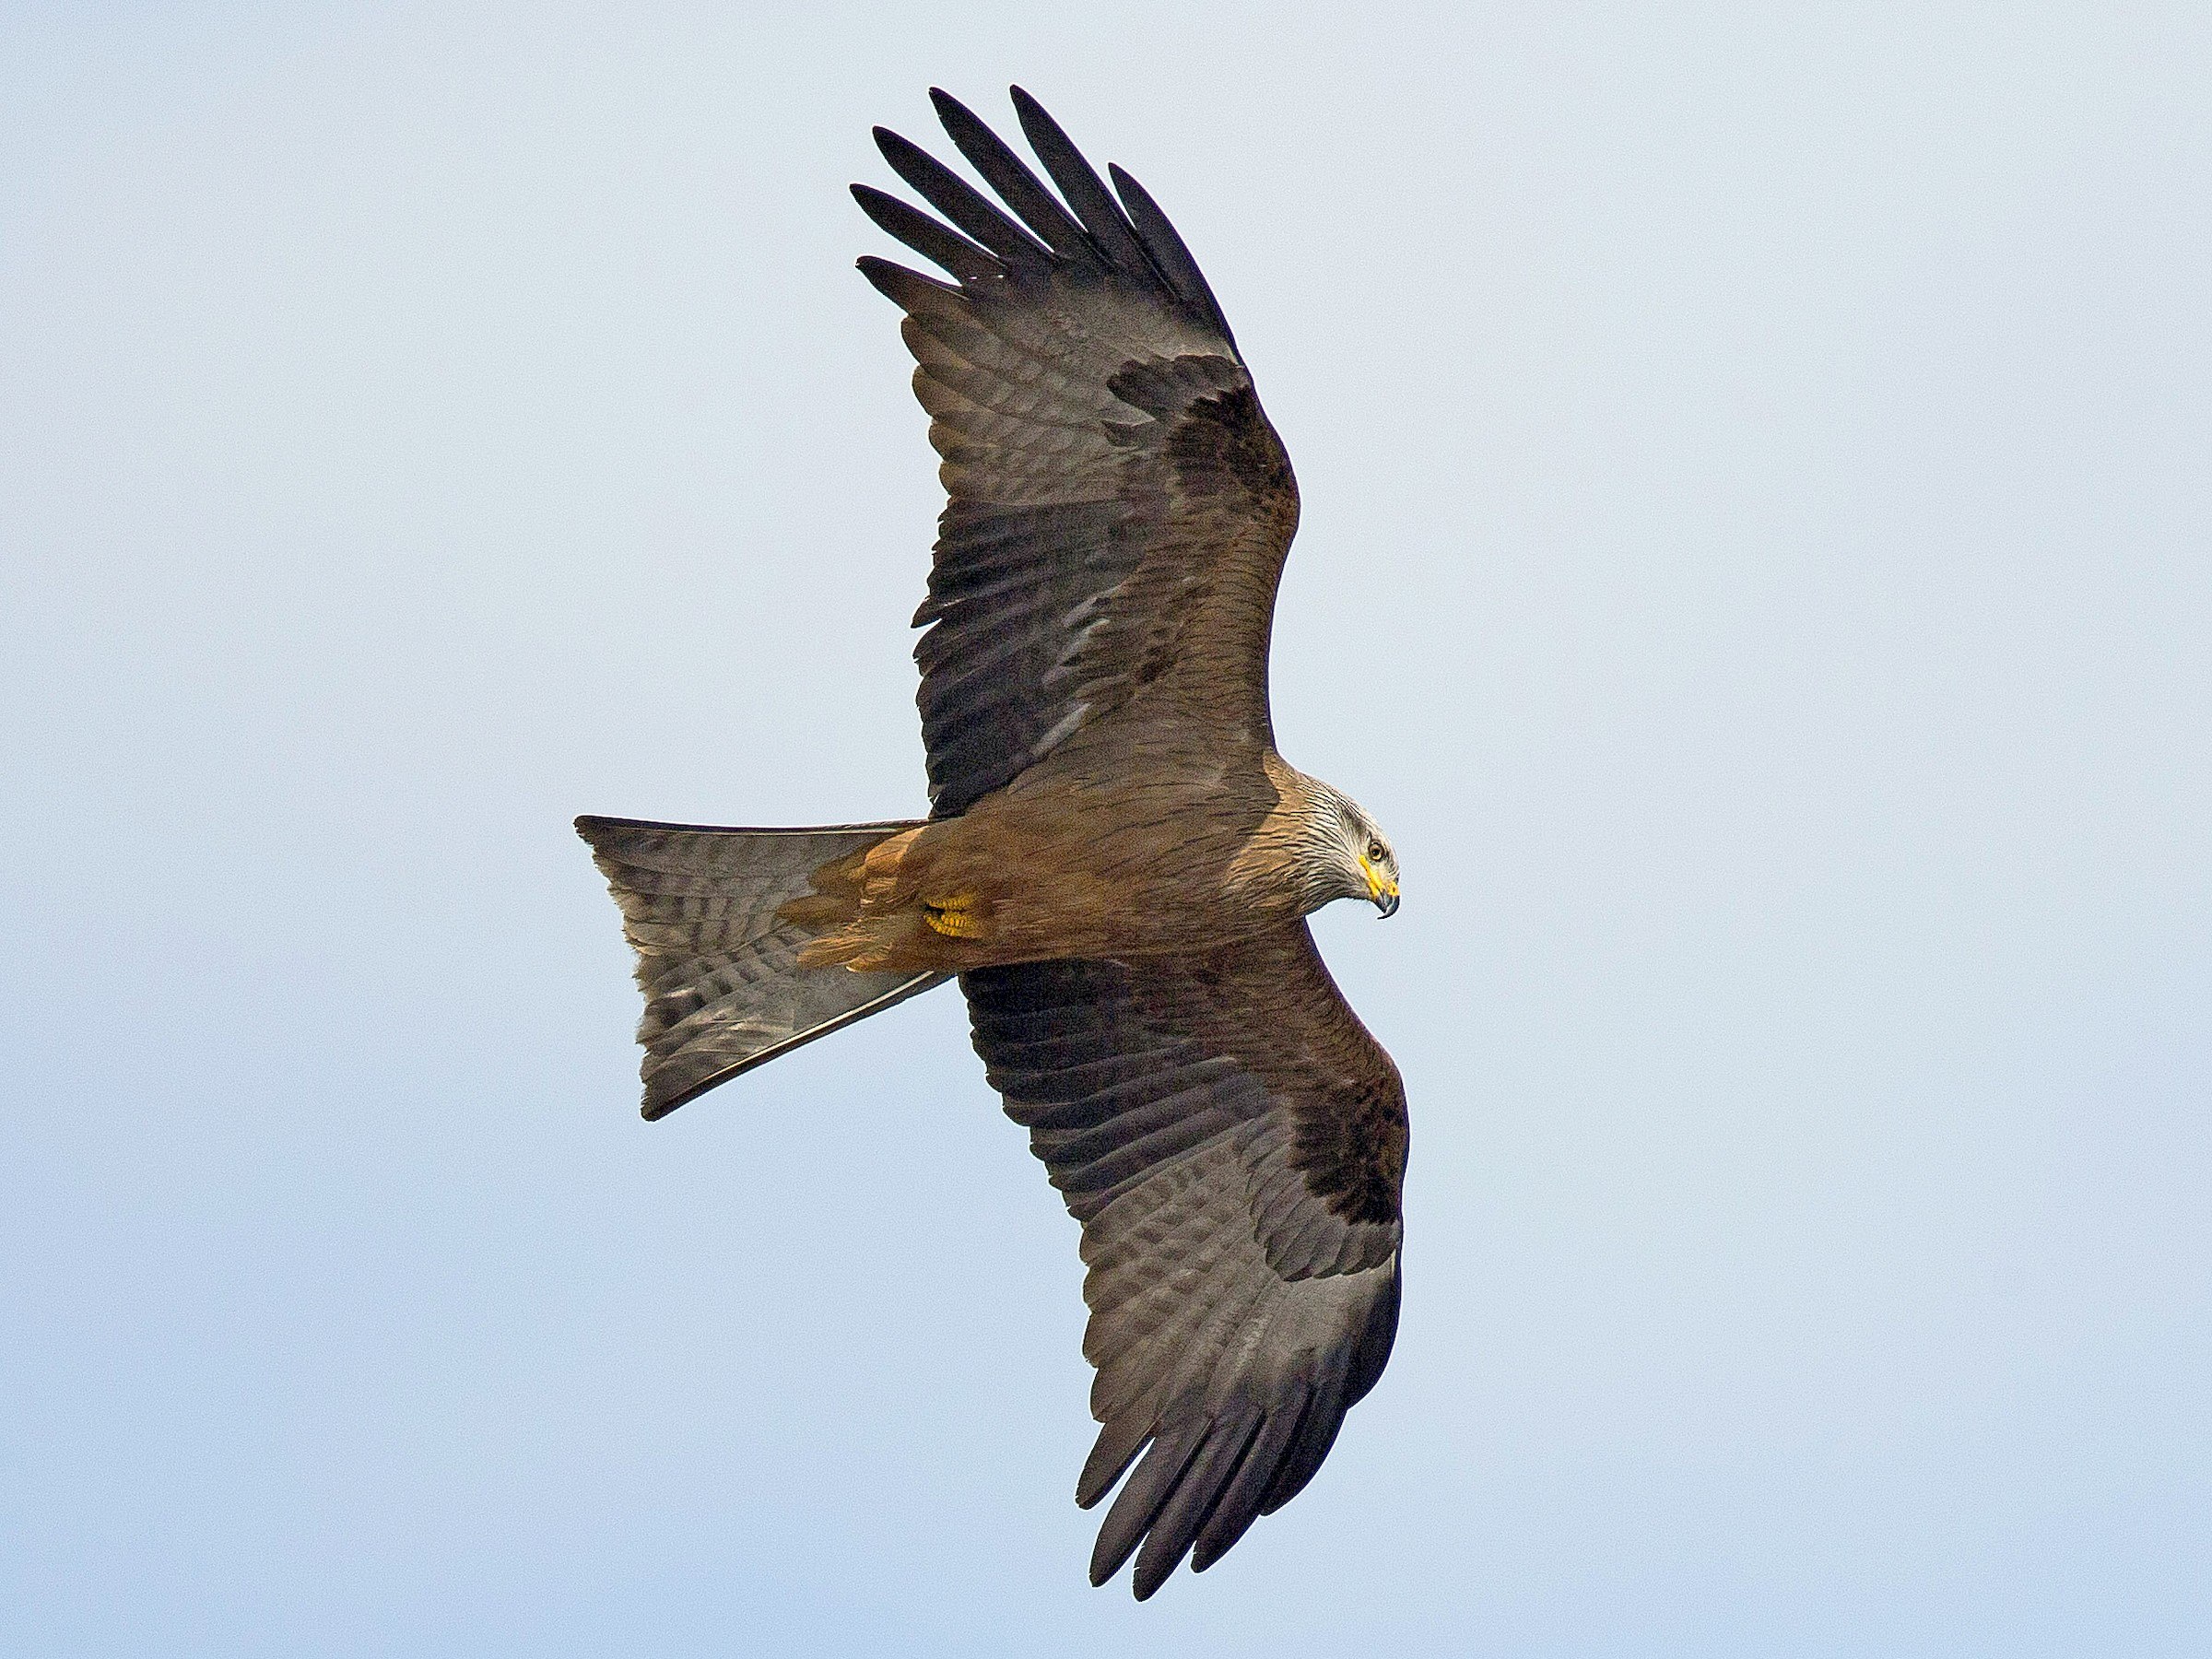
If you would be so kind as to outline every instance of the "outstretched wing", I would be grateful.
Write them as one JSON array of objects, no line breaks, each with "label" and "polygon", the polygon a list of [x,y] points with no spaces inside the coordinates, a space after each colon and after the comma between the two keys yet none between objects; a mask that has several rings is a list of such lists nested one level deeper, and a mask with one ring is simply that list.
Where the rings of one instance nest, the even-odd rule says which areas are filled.
[{"label": "outstretched wing", "polygon": [[1400,1191],[1408,1137],[1397,1068],[1343,1002],[1302,923],[1207,957],[1141,962],[1050,961],[963,974],[977,1052],[1083,1229],[1093,1415],[1103,1427],[1078,1482],[1077,1503],[1096,1503],[1149,1446],[1104,1519],[1090,1567],[1101,1583],[1136,1550],[1135,1594],[1148,1597],[1189,1551],[1201,1571],[1232,1546],[1255,1517],[1287,1503],[1319,1468],[1347,1410],[1374,1385],[1391,1351],[1399,1305]]},{"label": "outstretched wing", "polygon": [[977,116],[940,90],[931,94],[951,140],[1001,199],[1003,209],[907,140],[878,127],[876,139],[894,171],[942,216],[942,221],[863,184],[853,194],[877,224],[951,275],[948,283],[873,257],[859,261],[864,275],[907,312],[903,330],[947,493],[916,654],[933,812],[949,817],[1012,780],[1077,732],[1125,710],[1269,742],[1265,656],[1276,587],[1299,514],[1295,480],[1213,295],[1181,239],[1140,184],[1114,167],[1111,192],[1042,108],[1017,87],[1012,94],[1023,130],[1060,194],[1056,197]]}]

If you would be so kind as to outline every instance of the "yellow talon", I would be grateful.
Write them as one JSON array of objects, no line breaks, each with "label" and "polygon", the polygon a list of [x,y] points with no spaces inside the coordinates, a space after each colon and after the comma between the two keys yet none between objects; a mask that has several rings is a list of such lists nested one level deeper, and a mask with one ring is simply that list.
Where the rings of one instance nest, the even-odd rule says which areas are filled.
[{"label": "yellow talon", "polygon": [[984,929],[972,912],[975,896],[963,894],[938,900],[923,900],[922,906],[924,918],[928,926],[941,935],[958,938],[981,936]]}]

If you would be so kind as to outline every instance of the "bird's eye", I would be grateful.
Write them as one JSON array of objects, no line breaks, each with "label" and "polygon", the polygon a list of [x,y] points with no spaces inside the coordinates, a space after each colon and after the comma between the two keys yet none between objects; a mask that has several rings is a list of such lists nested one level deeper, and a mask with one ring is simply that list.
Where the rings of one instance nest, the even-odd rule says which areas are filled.
[{"label": "bird's eye", "polygon": [[1368,859],[1372,863],[1380,863],[1386,857],[1386,850],[1379,840],[1371,840],[1366,850]]}]

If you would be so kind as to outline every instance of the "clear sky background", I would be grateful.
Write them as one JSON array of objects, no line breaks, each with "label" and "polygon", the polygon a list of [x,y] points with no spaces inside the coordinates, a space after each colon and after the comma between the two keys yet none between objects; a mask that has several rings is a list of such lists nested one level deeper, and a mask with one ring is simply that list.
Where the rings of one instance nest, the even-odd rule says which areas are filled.
[{"label": "clear sky background", "polygon": [[[2212,25],[2203,6],[1853,4],[1827,6],[8,6],[0,20],[0,1645],[12,1653],[2201,1654],[2212,1621]],[[1297,464],[1307,505],[1278,618],[1275,708],[1286,751],[1377,813],[1407,871],[1401,917],[1329,912],[1318,931],[1349,996],[1404,1065],[1415,1116],[1405,1320],[1393,1365],[1304,1497],[1145,1607],[1082,1581],[1094,1523],[1070,1499],[1088,1440],[1075,1229],[984,1084],[954,994],[915,1002],[646,1126],[636,1116],[635,999],[615,911],[568,821],[579,810],[725,823],[874,819],[924,808],[909,635],[938,498],[892,310],[850,270],[877,237],[842,187],[888,180],[868,124],[927,135],[932,81],[1000,117],[1013,78],[1153,188],[1205,263]]]}]

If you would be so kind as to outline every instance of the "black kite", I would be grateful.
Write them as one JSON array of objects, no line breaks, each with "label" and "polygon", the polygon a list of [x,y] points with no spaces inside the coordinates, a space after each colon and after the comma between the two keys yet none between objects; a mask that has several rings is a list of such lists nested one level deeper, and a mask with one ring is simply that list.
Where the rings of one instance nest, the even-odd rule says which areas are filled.
[{"label": "black kite", "polygon": [[899,306],[947,492],[917,651],[932,814],[928,820],[805,830],[716,830],[585,817],[577,822],[620,904],[644,996],[644,1116],[654,1119],[756,1065],[958,975],[987,1074],[1082,1226],[1097,1442],[1077,1482],[1077,1503],[1096,1504],[1145,1453],[1104,1519],[1090,1570],[1101,1583],[1135,1551],[1135,1593],[1147,1597],[1188,1553],[1201,1571],[1306,1484],[1388,1359],[1397,1321],[1406,1117],[1399,1074],[1332,983],[1302,917],[1340,896],[1397,908],[1397,862],[1361,809],[1276,753],[1267,700],[1267,646],[1277,583],[1300,512],[1293,475],[1206,278],[1150,195],[1116,167],[1110,191],[1041,106],[1017,88],[1018,120],[1058,195],[962,104],[933,91],[945,129],[1004,207],[906,140],[877,128],[883,156],[941,219],[863,184],[853,193],[878,226],[950,275],[947,282],[871,256],[859,268]]}]

